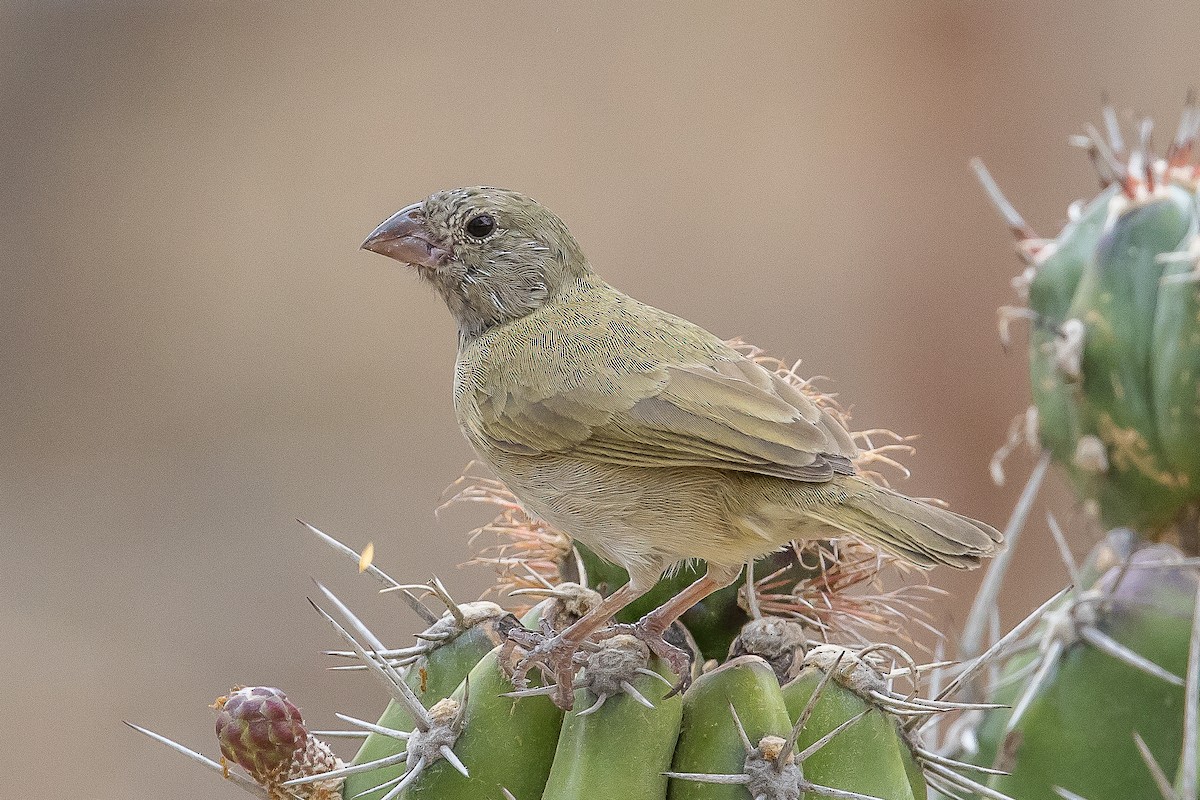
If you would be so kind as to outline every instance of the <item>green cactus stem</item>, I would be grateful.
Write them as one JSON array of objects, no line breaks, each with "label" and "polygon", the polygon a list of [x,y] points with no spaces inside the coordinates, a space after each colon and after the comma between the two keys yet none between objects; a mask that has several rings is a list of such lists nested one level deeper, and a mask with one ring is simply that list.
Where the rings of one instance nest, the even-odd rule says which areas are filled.
[{"label": "green cactus stem", "polygon": [[[777,678],[769,664],[756,656],[744,655],[735,658],[698,678],[685,694],[682,722],[671,768],[675,773],[712,773],[735,774],[742,771],[747,754],[745,744],[789,730],[791,724]],[[747,791],[739,784],[714,784],[675,779],[670,782],[668,800],[744,800]],[[730,707],[736,709],[737,719],[730,713]],[[742,740],[743,731],[749,740]]]},{"label": "green cactus stem", "polygon": [[807,714],[798,742],[801,747],[807,747],[848,720],[858,718],[858,723],[805,761],[805,775],[813,781],[888,800],[912,800],[925,797],[925,783],[920,770],[910,771],[914,761],[909,744],[895,716],[884,711],[875,703],[859,694],[849,685],[865,676],[867,667],[852,657],[846,659],[845,652],[826,651],[825,656],[815,653],[797,677],[783,688],[783,695],[790,715],[797,720]]},{"label": "green cactus stem", "polygon": [[[975,734],[978,745],[969,759],[1010,773],[990,779],[989,786],[1014,796],[1034,800],[1057,798],[1056,786],[1093,800],[1154,796],[1156,789],[1135,744],[1135,733],[1165,771],[1175,771],[1183,743],[1185,695],[1182,676],[1186,667],[1198,581],[1196,569],[1175,549],[1162,544],[1141,547],[1123,564],[1110,567],[1095,583],[1062,598],[1040,623],[1032,641],[1012,652],[1002,669],[993,700],[1012,707],[988,712]],[[1109,561],[1108,553],[1100,553],[1093,561]]]},{"label": "green cactus stem", "polygon": [[[492,603],[480,602],[455,606],[456,612],[449,611],[418,637],[419,645],[396,652],[381,651],[381,657],[398,659],[406,656],[412,661],[405,666],[403,681],[422,705],[429,706],[451,695],[458,687],[471,669],[489,652],[504,641],[507,629],[516,623],[511,614]],[[355,796],[362,792],[366,800],[379,800],[384,791],[367,791],[401,776],[406,768],[402,762],[373,771],[355,774],[346,779],[346,796]],[[405,743],[392,736],[377,732],[370,732],[351,763],[358,765],[388,758],[404,751]],[[376,723],[382,728],[407,731],[413,728],[415,721],[406,704],[391,699]]]},{"label": "green cactus stem", "polygon": [[592,800],[598,797],[618,797],[630,800],[660,800],[665,796],[667,784],[665,773],[670,767],[682,713],[682,700],[678,695],[670,697],[673,674],[665,663],[655,657],[647,664],[654,675],[641,673],[634,667],[614,683],[628,682],[634,691],[599,697],[588,688],[576,689],[575,708],[565,716],[544,796],[564,800]]},{"label": "green cactus stem", "polygon": [[475,665],[452,697],[464,707],[463,731],[452,750],[469,771],[465,776],[445,761],[433,765],[414,781],[404,793],[404,798],[436,800],[472,800],[494,794],[496,787],[505,787],[517,797],[541,797],[550,771],[563,715],[547,696],[511,697],[512,686],[500,662],[505,648],[497,647]]},{"label": "green cactus stem", "polygon": [[[1028,308],[1003,310],[1002,319],[1023,316],[1033,321],[1030,343],[1030,381],[1040,443],[1049,450],[1105,527],[1127,526],[1156,539],[1196,518],[1200,497],[1200,399],[1200,269],[1200,209],[1197,204],[1197,168],[1188,162],[1197,133],[1195,108],[1190,101],[1169,154],[1157,159],[1149,150],[1150,121],[1141,122],[1137,146],[1125,153],[1114,111],[1105,109],[1112,139],[1107,141],[1093,128],[1081,141],[1094,155],[1105,190],[1080,210],[1054,240],[1035,239],[981,165],[975,164],[986,189],[1018,236],[1028,268],[1015,282]],[[1190,537],[1189,552],[1200,545],[1199,535]]]}]

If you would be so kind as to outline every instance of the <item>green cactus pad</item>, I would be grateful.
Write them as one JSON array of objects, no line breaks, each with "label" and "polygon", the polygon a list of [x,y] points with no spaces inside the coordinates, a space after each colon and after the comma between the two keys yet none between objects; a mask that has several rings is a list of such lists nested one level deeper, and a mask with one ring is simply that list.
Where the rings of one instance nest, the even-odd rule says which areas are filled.
[{"label": "green cactus pad", "polygon": [[[655,707],[647,709],[628,694],[611,697],[595,713],[583,715],[595,700],[585,688],[576,691],[574,708],[564,719],[544,797],[556,800],[595,800],[599,798],[620,798],[624,800],[662,800],[666,793],[667,778],[662,774],[670,768],[681,719],[683,702],[679,696],[665,697],[670,691],[668,684],[649,676],[640,676],[631,683]],[[675,678],[668,665],[654,658],[650,668],[671,682]]]},{"label": "green cactus pad", "polygon": [[[746,753],[730,708],[736,712],[751,742],[755,744],[766,735],[787,736],[792,724],[775,674],[765,661],[755,656],[741,656],[699,677],[685,694],[682,724],[671,769],[676,772],[737,774],[743,770]],[[743,786],[710,784],[672,778],[667,796],[671,800],[745,800],[746,790]]]},{"label": "green cactus pad", "polygon": [[[1184,695],[1182,687],[1135,668],[1081,639],[1068,645],[1016,726],[1005,736],[1012,709],[990,711],[978,731],[980,750],[971,757],[974,762],[1007,770],[1012,774],[992,778],[989,786],[1022,800],[1059,800],[1054,787],[1062,787],[1091,800],[1120,800],[1157,797],[1155,786],[1135,747],[1133,735],[1137,732],[1169,774],[1176,769],[1182,742]],[[1120,644],[1175,675],[1182,676],[1186,666],[1197,580],[1195,567],[1129,568],[1113,593],[1111,588],[1121,573],[1121,567],[1112,568],[1083,598],[1064,603],[1049,619],[1098,612],[1093,626]],[[1009,660],[1001,674],[1011,681],[992,698],[996,703],[1015,704],[1025,688],[1037,653],[1026,653]],[[1163,544],[1139,550],[1133,558],[1135,564],[1180,558],[1178,551]],[[1041,628],[1044,637],[1062,626],[1048,623]],[[1023,674],[1025,679],[1013,682],[1011,677]]]},{"label": "green cactus pad", "polygon": [[[485,622],[472,627],[431,652],[409,668],[405,676],[405,681],[427,707],[453,693],[476,664],[496,646],[499,635],[493,626]],[[370,789],[402,775],[406,769],[402,764],[353,775],[347,777],[343,793],[348,799],[363,791],[365,800],[378,800],[386,793],[386,789],[374,792]],[[366,763],[399,753],[404,749],[404,743],[392,737],[370,733],[353,760],[353,764]],[[377,724],[391,729],[409,731],[413,726],[413,720],[404,708],[394,701],[389,701]]]},{"label": "green cactus pad", "polygon": [[1130,206],[1116,217],[1100,239],[1093,261],[1085,269],[1068,315],[1083,322],[1085,330],[1082,358],[1081,418],[1083,432],[1096,435],[1106,445],[1108,470],[1093,492],[1099,503],[1101,519],[1108,525],[1128,525],[1149,534],[1170,525],[1189,498],[1184,479],[1165,456],[1160,445],[1151,393],[1151,357],[1154,347],[1155,314],[1164,266],[1158,255],[1179,251],[1194,226],[1194,201],[1189,193],[1178,187],[1168,187],[1168,196]]},{"label": "green cactus pad", "polygon": [[[870,711],[861,720],[841,733],[805,761],[803,767],[805,778],[815,783],[857,792],[886,800],[923,800],[927,796],[924,780],[915,762],[910,748],[894,717],[879,709],[835,678],[827,681],[798,740],[798,747],[805,748],[848,720],[865,711]],[[820,668],[809,666],[782,689],[790,716],[797,718],[813,696],[825,673]]]},{"label": "green cactus pad", "polygon": [[538,696],[515,699],[503,696],[513,688],[499,661],[503,648],[497,647],[472,668],[466,680],[452,695],[461,702],[466,699],[463,729],[453,750],[471,774],[466,778],[445,761],[433,764],[401,796],[406,800],[474,800],[487,797],[501,797],[501,786],[520,798],[540,798],[550,770],[563,715],[546,696]]}]

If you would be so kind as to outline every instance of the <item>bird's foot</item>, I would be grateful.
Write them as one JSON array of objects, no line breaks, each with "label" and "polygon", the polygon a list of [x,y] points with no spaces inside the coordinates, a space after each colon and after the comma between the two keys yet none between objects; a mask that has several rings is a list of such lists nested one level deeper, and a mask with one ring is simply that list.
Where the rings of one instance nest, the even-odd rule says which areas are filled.
[{"label": "bird's foot", "polygon": [[536,668],[540,670],[544,680],[554,683],[554,690],[550,697],[557,706],[565,711],[572,709],[575,675],[585,658],[579,653],[580,642],[560,634],[554,635],[521,629],[515,629],[509,633],[509,641],[524,650],[525,654],[517,659],[510,678],[517,691],[528,689],[530,671]]},{"label": "bird's foot", "polygon": [[648,617],[644,617],[636,623],[615,625],[614,628],[617,632],[631,635],[644,643],[652,653],[667,662],[673,672],[678,676],[678,680],[668,697],[685,691],[692,682],[693,657],[688,651],[666,641],[664,637],[665,631],[653,620]]}]

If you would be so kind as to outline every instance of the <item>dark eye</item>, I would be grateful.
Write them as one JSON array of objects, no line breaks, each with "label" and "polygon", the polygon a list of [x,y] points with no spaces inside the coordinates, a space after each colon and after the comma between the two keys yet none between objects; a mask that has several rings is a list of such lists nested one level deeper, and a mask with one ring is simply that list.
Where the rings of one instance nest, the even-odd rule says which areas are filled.
[{"label": "dark eye", "polygon": [[465,227],[466,233],[470,236],[476,239],[483,239],[490,235],[496,228],[496,220],[492,215],[484,213],[476,215],[469,220]]}]

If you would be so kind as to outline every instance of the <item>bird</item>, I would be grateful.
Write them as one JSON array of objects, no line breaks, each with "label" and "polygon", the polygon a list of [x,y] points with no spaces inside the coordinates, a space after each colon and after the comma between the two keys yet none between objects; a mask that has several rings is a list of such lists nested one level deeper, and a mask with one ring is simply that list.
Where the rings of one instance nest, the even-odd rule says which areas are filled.
[{"label": "bird", "polygon": [[507,485],[527,511],[627,570],[630,579],[577,621],[530,647],[515,678],[520,679],[536,664],[558,684],[555,702],[569,709],[575,652],[590,638],[607,629],[617,612],[651,589],[674,564],[698,559],[706,563],[706,574],[628,628],[671,666],[684,686],[691,673],[690,655],[662,640],[667,628],[689,608],[737,579],[744,564],[797,541],[849,533],[921,567],[974,567],[1001,547],[1002,534],[987,524],[884,488],[855,473],[856,444],[840,422],[795,387],[708,331],[678,316],[638,301],[608,284],[596,272],[563,221],[545,206],[516,191],[487,186],[441,190],[392,214],[369,235],[361,247],[407,264],[443,298],[459,330],[453,394],[456,422],[482,462]]}]

